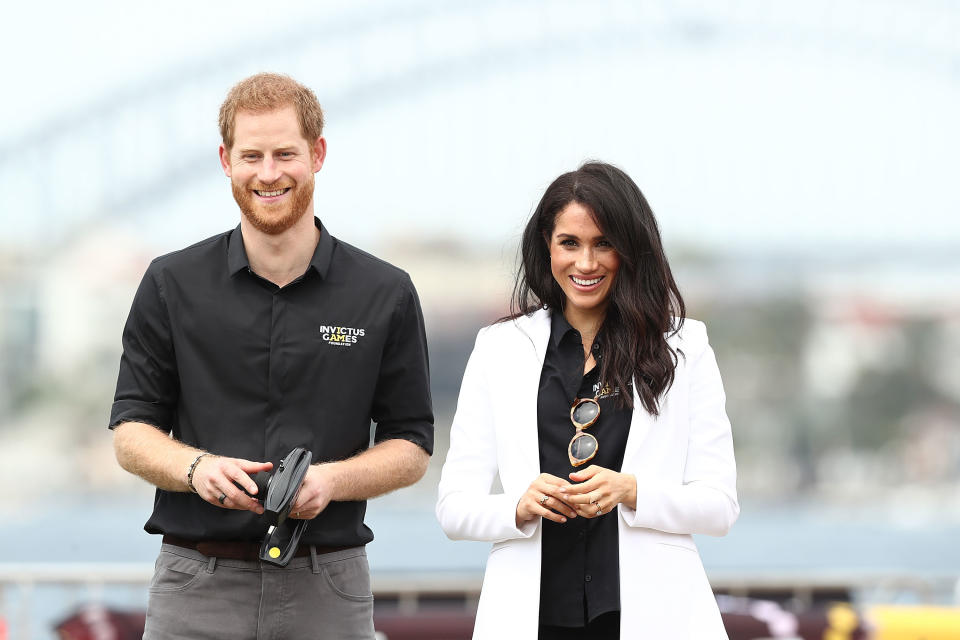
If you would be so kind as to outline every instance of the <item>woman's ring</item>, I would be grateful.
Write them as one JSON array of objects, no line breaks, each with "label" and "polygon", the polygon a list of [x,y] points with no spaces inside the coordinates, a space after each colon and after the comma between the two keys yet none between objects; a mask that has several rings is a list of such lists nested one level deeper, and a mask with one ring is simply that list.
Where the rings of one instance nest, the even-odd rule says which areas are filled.
[{"label": "woman's ring", "polygon": [[602,506],[601,508],[598,504],[596,514],[597,516],[601,515],[603,511]]},{"label": "woman's ring", "polygon": [[218,502],[222,505],[224,504],[226,497],[227,497],[225,493],[221,493],[221,494],[218,498]]},{"label": "woman's ring", "polygon": [[549,498],[549,496],[545,495],[539,500],[539,502],[542,506],[545,505]]}]

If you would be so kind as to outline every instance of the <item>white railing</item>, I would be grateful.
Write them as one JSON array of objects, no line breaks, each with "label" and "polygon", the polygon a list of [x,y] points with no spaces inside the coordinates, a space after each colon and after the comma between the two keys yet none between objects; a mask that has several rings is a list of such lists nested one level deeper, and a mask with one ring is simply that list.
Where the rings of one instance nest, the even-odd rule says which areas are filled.
[{"label": "white railing", "polygon": [[[47,564],[10,563],[0,565],[0,619],[6,622],[9,638],[4,638],[0,622],[0,640],[27,640],[53,638],[52,624],[56,619],[71,614],[70,610],[44,611],[44,589],[64,589],[74,593],[69,600],[76,604],[106,603],[107,589],[127,588],[145,604],[147,587],[153,572],[152,564],[91,563]],[[920,604],[951,604],[960,606],[960,581],[956,574],[915,574],[875,571],[848,571],[772,572],[711,572],[710,580],[715,590],[737,596],[771,593],[791,594],[792,607],[803,608],[813,603],[818,592],[839,591],[850,593],[856,602],[906,602]],[[432,596],[462,596],[465,609],[475,609],[481,585],[480,572],[395,574],[375,572],[372,577],[373,590],[380,598],[394,600],[400,613],[413,614]]]}]

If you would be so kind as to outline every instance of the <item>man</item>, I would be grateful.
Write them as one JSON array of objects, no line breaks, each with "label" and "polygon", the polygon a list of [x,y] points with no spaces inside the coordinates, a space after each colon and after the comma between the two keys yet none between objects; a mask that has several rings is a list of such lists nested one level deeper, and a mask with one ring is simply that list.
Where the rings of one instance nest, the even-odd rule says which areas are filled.
[{"label": "man", "polygon": [[[373,638],[372,597],[364,546],[374,537],[363,521],[367,499],[416,482],[425,471],[434,444],[425,333],[416,291],[406,273],[332,237],[314,216],[314,174],[320,170],[326,154],[322,111],[312,91],[284,75],[258,74],[232,88],[220,110],[220,160],[242,214],[238,228],[152,261],[138,290],[123,335],[123,354],[110,424],[120,465],[157,486],[154,510],[144,529],[164,537],[150,591],[145,638]],[[257,560],[267,526],[252,475],[269,471],[296,445],[312,451],[313,459],[289,516],[310,521],[293,558],[285,568]],[[370,447],[371,419],[377,424]]]}]

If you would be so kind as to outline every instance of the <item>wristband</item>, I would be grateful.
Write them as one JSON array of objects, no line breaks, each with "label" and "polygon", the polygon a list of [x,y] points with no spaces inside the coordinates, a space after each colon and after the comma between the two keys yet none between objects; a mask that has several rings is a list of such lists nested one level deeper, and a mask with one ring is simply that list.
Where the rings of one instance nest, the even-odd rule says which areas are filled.
[{"label": "wristband", "polygon": [[187,474],[187,482],[189,490],[194,493],[198,493],[198,492],[193,483],[193,477],[195,470],[197,466],[200,461],[204,456],[211,455],[209,452],[202,452],[196,457],[190,465]]}]

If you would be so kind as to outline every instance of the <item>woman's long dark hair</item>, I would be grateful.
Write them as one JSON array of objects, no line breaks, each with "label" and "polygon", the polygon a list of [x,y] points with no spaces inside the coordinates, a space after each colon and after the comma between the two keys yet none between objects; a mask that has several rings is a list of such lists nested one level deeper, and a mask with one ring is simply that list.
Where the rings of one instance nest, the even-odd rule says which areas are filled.
[{"label": "woman's long dark hair", "polygon": [[561,175],[548,187],[522,234],[520,261],[511,301],[511,315],[501,320],[508,320],[532,313],[543,305],[559,313],[564,308],[565,296],[552,274],[549,247],[557,216],[570,202],[577,202],[590,210],[598,227],[619,254],[620,265],[610,293],[610,300],[600,332],[603,336],[604,356],[601,362],[601,379],[621,391],[618,403],[633,409],[633,395],[627,391],[631,382],[635,382],[643,408],[652,415],[659,415],[660,399],[673,383],[678,356],[666,341],[667,333],[680,331],[685,315],[685,306],[664,252],[658,227],[652,211],[640,190],[625,172],[607,163],[588,162],[575,171]]}]

